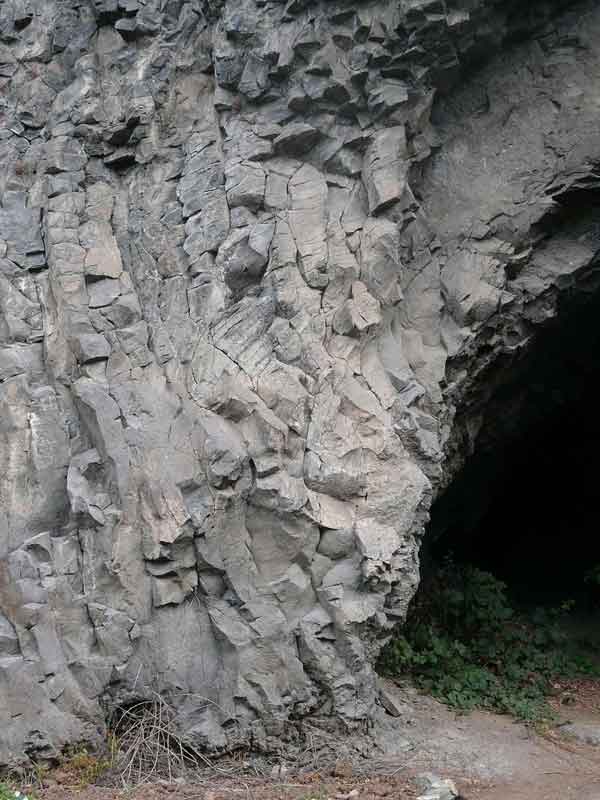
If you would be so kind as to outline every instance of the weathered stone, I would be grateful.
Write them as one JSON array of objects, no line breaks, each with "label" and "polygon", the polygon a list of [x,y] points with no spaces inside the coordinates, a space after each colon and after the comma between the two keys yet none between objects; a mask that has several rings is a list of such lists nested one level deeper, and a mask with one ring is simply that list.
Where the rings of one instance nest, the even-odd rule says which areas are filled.
[{"label": "weathered stone", "polygon": [[139,320],[141,316],[141,308],[138,298],[136,294],[131,293],[122,295],[112,301],[111,305],[102,308],[102,312],[111,323],[117,328],[124,328],[131,325]]},{"label": "weathered stone", "polygon": [[367,190],[370,214],[377,214],[392,204],[400,200],[406,188],[408,171],[408,163],[405,159],[406,153],[406,135],[404,126],[391,127],[375,133],[365,155],[363,165],[363,179]]},{"label": "weathered stone", "polygon": [[105,491],[100,478],[102,474],[102,459],[97,450],[92,449],[73,458],[69,466],[67,477],[67,489],[72,511],[76,514],[87,514],[96,522],[101,525],[105,522],[103,509],[110,505],[110,497]]},{"label": "weathered stone", "polygon": [[372,295],[384,305],[396,303],[402,298],[401,280],[402,276],[402,266],[400,254],[400,238],[397,226],[389,220],[381,219],[368,219],[365,224],[361,241],[361,268],[360,277]]},{"label": "weathered stone", "polygon": [[176,605],[181,604],[190,593],[195,589],[198,584],[198,576],[195,569],[185,570],[181,577],[176,578],[168,577],[153,578],[152,585],[152,591],[153,603],[155,607],[159,607],[167,605]]},{"label": "weathered stone", "polygon": [[237,158],[241,160],[262,161],[272,154],[273,146],[270,140],[259,135],[247,121],[235,117],[225,123],[227,136],[224,141],[224,148],[229,158]]},{"label": "weathered stone", "polygon": [[326,226],[327,216],[327,187],[323,176],[313,167],[305,165],[293,175],[289,182],[290,204],[289,221],[290,229],[300,256],[301,269],[308,284],[313,287],[324,287],[328,284],[327,263]]},{"label": "weathered stone", "polygon": [[79,232],[80,244],[86,249],[85,260],[85,274],[97,277],[118,278],[122,271],[122,262],[117,243],[113,235],[110,224],[105,222],[88,222],[81,226]]},{"label": "weathered stone", "polygon": [[561,732],[570,738],[575,739],[585,744],[595,746],[600,746],[600,726],[593,723],[577,722],[559,726]]},{"label": "weathered stone", "polygon": [[23,202],[8,203],[5,198],[4,208],[0,209],[0,239],[4,241],[4,256],[19,266],[26,269],[35,269],[45,265],[44,244],[41,236],[40,217],[39,210],[25,207]]},{"label": "weathered stone", "polygon": [[380,82],[369,94],[368,99],[368,108],[376,117],[389,114],[408,102],[408,93],[406,85],[398,81],[389,80]]},{"label": "weathered stone", "polygon": [[354,531],[351,529],[326,530],[322,533],[317,551],[331,559],[336,559],[343,558],[351,554],[355,548],[355,538]]},{"label": "weathered stone", "polygon": [[88,430],[89,434],[97,449],[109,466],[114,475],[116,486],[122,495],[126,492],[129,474],[129,460],[128,449],[123,439],[119,408],[115,402],[104,387],[89,379],[79,378],[73,388],[76,403],[79,404],[81,417]]},{"label": "weathered stone", "polygon": [[247,60],[238,85],[239,92],[252,100],[256,100],[263,96],[270,85],[269,72],[269,66],[268,62],[257,54],[252,53]]},{"label": "weathered stone", "polygon": [[109,222],[111,218],[114,206],[114,191],[108,183],[98,182],[93,184],[86,189],[86,215],[91,219],[105,222]]},{"label": "weathered stone", "polygon": [[290,123],[283,128],[281,133],[274,139],[273,146],[276,153],[284,154],[290,156],[296,156],[304,154],[311,150],[320,138],[320,132],[306,123]]},{"label": "weathered stone", "polygon": [[177,187],[177,194],[183,205],[183,215],[188,217],[201,210],[210,202],[214,192],[220,189],[224,183],[224,172],[222,160],[213,135],[207,134],[203,136],[199,135],[188,144],[189,154],[185,164],[183,175]]},{"label": "weathered stone", "polygon": [[145,366],[152,361],[152,356],[147,346],[148,338],[148,328],[147,324],[143,319],[136,323],[126,327],[119,328],[117,332],[117,337],[120,345],[124,353],[128,355],[134,366]]},{"label": "weathered stone", "polygon": [[73,343],[76,355],[78,359],[81,363],[86,363],[93,360],[107,358],[111,350],[110,345],[104,336],[100,334],[90,333],[82,333],[75,336]]},{"label": "weathered stone", "polygon": [[242,162],[228,166],[225,170],[227,200],[230,207],[243,206],[257,210],[263,203],[265,192],[266,179],[265,172],[259,164],[251,162]]},{"label": "weathered stone", "polygon": [[10,656],[19,654],[20,649],[17,635],[13,625],[11,623],[6,617],[2,616],[0,618],[0,657]]},{"label": "weathered stone", "polygon": [[75,172],[82,169],[88,159],[77,140],[67,136],[59,136],[52,139],[48,144],[46,149],[47,167],[48,172]]},{"label": "weathered stone", "polygon": [[232,232],[219,251],[216,263],[223,271],[225,283],[231,288],[238,290],[258,281],[262,275],[268,261],[270,246],[274,230],[274,224],[270,222],[239,229]]},{"label": "weathered stone", "polygon": [[[373,668],[381,643],[405,616],[419,579],[418,554],[431,502],[482,443],[500,441],[487,419],[488,400],[547,330],[559,327],[572,301],[580,312],[597,295],[597,98],[599,7],[586,0],[576,14],[562,15],[562,0],[538,0],[531,15],[494,0],[455,4],[424,0],[401,3],[226,0],[208,3],[102,0],[90,4],[14,0],[0,10],[2,104],[0,216],[0,766],[8,769],[58,757],[70,744],[99,744],[107,704],[167,697],[184,740],[195,748],[279,747],[268,735],[305,713],[336,714],[347,728],[363,728],[380,703],[390,714],[403,714],[397,698],[380,690]],[[569,368],[544,355],[558,377],[579,386],[580,339],[568,336]],[[515,405],[494,401],[494,425],[525,426],[520,396]],[[462,504],[475,517],[486,493],[482,488]],[[540,383],[534,369],[521,384],[525,394]],[[541,406],[561,391],[538,391]]]},{"label": "weathered stone", "polygon": [[401,717],[406,714],[407,708],[407,704],[402,702],[398,696],[397,693],[384,686],[380,688],[379,697],[379,701],[386,711],[389,714],[394,717]]},{"label": "weathered stone", "polygon": [[120,295],[121,289],[119,281],[107,278],[96,281],[92,281],[87,284],[88,298],[90,308],[95,308],[107,306]]},{"label": "weathered stone", "polygon": [[193,262],[207,252],[216,251],[225,240],[229,231],[230,225],[229,208],[224,190],[217,190],[204,205],[203,210],[194,215],[186,222],[185,229],[187,236],[183,245],[185,251]]},{"label": "weathered stone", "polygon": [[418,800],[455,800],[459,795],[455,785],[450,779],[443,779],[431,774],[426,774],[417,777],[416,782],[418,790],[422,793],[418,796]]},{"label": "weathered stone", "polygon": [[347,300],[335,314],[333,318],[333,329],[338,333],[345,335],[362,332],[381,322],[380,303],[369,294],[366,286],[359,281],[355,281],[352,286],[352,298]]}]

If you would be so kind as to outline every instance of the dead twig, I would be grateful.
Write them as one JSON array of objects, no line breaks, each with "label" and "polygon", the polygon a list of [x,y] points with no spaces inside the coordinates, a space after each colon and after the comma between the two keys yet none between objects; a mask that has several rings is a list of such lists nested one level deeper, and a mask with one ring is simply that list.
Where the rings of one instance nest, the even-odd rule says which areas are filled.
[{"label": "dead twig", "polygon": [[201,764],[220,774],[230,776],[232,771],[218,767],[205,755],[189,744],[183,741],[177,729],[175,713],[161,696],[155,692],[152,699],[140,701],[129,706],[120,708],[116,711],[114,728],[119,744],[114,767],[124,787],[145,784],[165,778],[170,784],[178,777],[182,777],[188,769],[196,768]]}]

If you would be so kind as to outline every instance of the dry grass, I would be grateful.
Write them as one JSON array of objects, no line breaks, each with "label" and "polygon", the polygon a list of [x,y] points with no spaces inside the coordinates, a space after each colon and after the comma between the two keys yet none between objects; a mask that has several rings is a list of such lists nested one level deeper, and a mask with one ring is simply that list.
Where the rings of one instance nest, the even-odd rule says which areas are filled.
[{"label": "dry grass", "polygon": [[114,743],[113,772],[117,775],[120,783],[126,787],[149,783],[162,779],[172,782],[177,778],[182,778],[189,770],[196,769],[200,766],[209,767],[220,773],[228,772],[213,765],[209,759],[190,745],[183,742],[178,732],[175,713],[160,695],[156,694],[152,700],[144,700],[127,707],[118,709],[114,716]]},{"label": "dry grass", "polygon": [[124,785],[129,786],[155,781],[161,778],[167,778],[170,782],[176,777],[180,777],[185,770],[187,758],[187,753],[175,730],[173,713],[167,704],[158,695],[154,701],[142,701],[117,711],[115,730],[118,746],[114,767]]},{"label": "dry grass", "polygon": [[71,784],[81,789],[85,788],[96,783],[100,776],[110,768],[111,764],[111,759],[107,758],[101,758],[96,755],[90,753],[84,748],[68,753],[61,767],[68,777]]}]

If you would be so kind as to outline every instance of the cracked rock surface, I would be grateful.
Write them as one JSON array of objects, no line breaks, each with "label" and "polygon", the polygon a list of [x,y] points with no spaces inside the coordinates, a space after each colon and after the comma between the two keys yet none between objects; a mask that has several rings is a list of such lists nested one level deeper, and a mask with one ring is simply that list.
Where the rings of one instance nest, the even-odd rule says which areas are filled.
[{"label": "cracked rock surface", "polygon": [[215,752],[247,743],[263,747],[291,721],[310,714],[333,715],[351,727],[369,719],[378,697],[372,662],[395,624],[402,621],[419,580],[418,551],[432,498],[470,451],[478,418],[461,415],[500,356],[514,358],[556,313],[563,294],[595,288],[594,260],[600,243],[594,214],[573,231],[548,224],[558,201],[570,191],[599,186],[600,11],[593,2],[457,0],[8,0],[0,5],[0,643],[0,765],[54,755],[68,743],[102,738],[107,709],[161,693],[176,710],[183,738]]}]

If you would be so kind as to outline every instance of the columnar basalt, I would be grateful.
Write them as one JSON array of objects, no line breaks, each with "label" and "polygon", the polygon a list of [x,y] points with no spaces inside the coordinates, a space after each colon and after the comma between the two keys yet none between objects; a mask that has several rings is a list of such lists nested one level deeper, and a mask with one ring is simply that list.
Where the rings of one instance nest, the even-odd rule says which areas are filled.
[{"label": "columnar basalt", "polygon": [[597,228],[582,221],[578,229],[551,224],[554,200],[574,188],[595,186],[600,155],[597,120],[600,67],[600,12],[593,3],[474,0],[225,0],[9,0],[0,6],[0,200],[0,763],[55,755],[66,743],[102,737],[106,709],[160,692],[177,711],[183,738],[217,751],[245,742],[263,745],[287,720],[313,713],[334,715],[349,725],[368,719],[378,698],[372,662],[393,626],[403,619],[418,582],[418,550],[432,497],[466,455],[478,420],[454,426],[455,415],[482,385],[499,356],[518,353],[557,311],[560,294],[594,285]]}]

